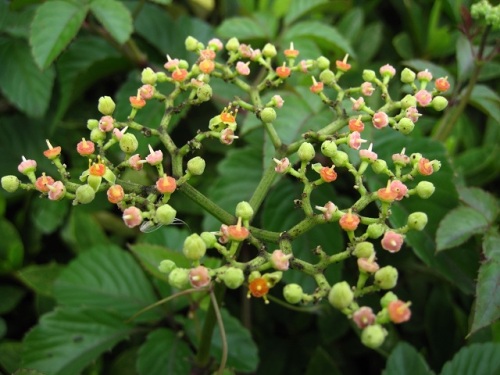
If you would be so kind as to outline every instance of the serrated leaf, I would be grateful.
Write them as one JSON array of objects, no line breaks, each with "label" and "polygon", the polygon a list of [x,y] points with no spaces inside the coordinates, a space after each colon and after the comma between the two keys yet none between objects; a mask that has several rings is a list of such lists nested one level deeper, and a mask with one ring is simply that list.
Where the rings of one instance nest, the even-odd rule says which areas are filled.
[{"label": "serrated leaf", "polygon": [[57,308],[56,310],[43,316],[38,325],[27,334],[23,342],[23,368],[34,368],[55,375],[78,374],[92,361],[105,351],[110,349],[131,334],[133,327],[124,323],[123,318],[103,309]]},{"label": "serrated leaf", "polygon": [[25,267],[17,272],[17,277],[28,287],[37,293],[45,296],[52,297],[52,291],[54,282],[65,267],[61,265],[54,262],[40,265],[35,264]]},{"label": "serrated leaf", "polygon": [[22,299],[26,292],[23,288],[13,285],[0,285],[0,315],[7,313],[14,309],[21,299]]},{"label": "serrated leaf", "polygon": [[470,103],[482,111],[489,116],[493,117],[500,124],[500,98],[496,92],[489,87],[485,85],[475,85],[471,94],[470,99]]},{"label": "serrated leaf", "polygon": [[469,239],[472,235],[480,233],[485,231],[489,225],[487,220],[481,213],[474,209],[469,207],[458,207],[447,214],[440,223],[436,235],[437,251],[440,251],[454,247],[462,244]]},{"label": "serrated leaf", "polygon": [[295,38],[308,37],[318,41],[324,44],[326,48],[331,49],[337,48],[350,55],[354,58],[356,58],[356,54],[352,48],[348,40],[341,35],[333,26],[327,25],[318,21],[305,21],[294,24],[288,31],[286,35],[287,39],[293,40]]},{"label": "serrated leaf", "polygon": [[0,217],[0,233],[2,233],[2,239],[0,242],[0,274],[6,272],[10,272],[21,267],[24,256],[24,246],[20,236],[16,228],[8,221]]},{"label": "serrated leaf", "polygon": [[458,188],[460,198],[464,203],[473,208],[485,216],[485,217],[489,223],[493,223],[495,219],[498,214],[498,202],[496,198],[491,194],[479,188],[461,187],[463,188]]},{"label": "serrated leaf", "polygon": [[159,328],[149,334],[145,342],[139,350],[137,360],[137,369],[140,375],[160,374],[179,375],[186,375],[190,374],[191,366],[191,359],[192,353],[186,342],[182,340],[181,336],[177,335],[170,330],[163,328]]},{"label": "serrated leaf", "polygon": [[290,4],[288,11],[284,19],[285,24],[289,25],[301,17],[305,15],[315,9],[315,8],[328,3],[328,0],[293,0]]},{"label": "serrated leaf", "polygon": [[130,12],[121,2],[114,0],[92,0],[90,4],[90,9],[92,13],[104,27],[119,44],[124,44],[129,39],[133,29],[133,20]]},{"label": "serrated leaf", "polygon": [[498,374],[500,371],[500,343],[482,343],[480,344],[473,344],[467,347],[462,348],[453,358],[453,359],[444,365],[440,375],[485,375]]},{"label": "serrated leaf", "polygon": [[476,287],[476,300],[474,306],[472,324],[470,334],[472,334],[480,329],[489,325],[500,319],[500,294],[498,290],[500,285],[500,234],[497,228],[492,228],[485,235],[483,241],[483,253],[486,259],[479,269],[479,274]]},{"label": "serrated leaf", "polygon": [[262,25],[256,17],[234,17],[223,21],[216,31],[217,35],[223,38],[228,38],[235,37],[241,40],[258,39],[271,40],[273,36],[272,31],[268,29],[268,25]]},{"label": "serrated leaf", "polygon": [[[140,310],[155,302],[156,298],[151,285],[139,266],[130,254],[115,246],[97,246],[81,254],[66,267],[54,284],[54,296],[60,305],[72,307],[89,307],[109,310],[123,318],[128,318]],[[157,308],[141,315],[138,319],[146,320],[155,319],[162,315]]]},{"label": "serrated leaf", "polygon": [[77,34],[81,25],[85,19],[88,9],[84,2],[57,0],[43,3],[36,11],[31,27],[30,40],[32,51],[36,64],[43,70],[50,66],[57,57]]},{"label": "serrated leaf", "polygon": [[416,351],[414,347],[404,342],[400,342],[392,351],[387,361],[385,369],[382,374],[385,375],[411,375],[416,374],[423,375],[428,374],[430,375],[434,373],[429,367],[422,355]]},{"label": "serrated leaf", "polygon": [[51,68],[41,73],[33,60],[28,45],[24,40],[12,38],[4,38],[0,37],[0,72],[0,90],[5,97],[21,111],[32,117],[41,117],[47,110],[51,96],[54,79],[54,70]]}]

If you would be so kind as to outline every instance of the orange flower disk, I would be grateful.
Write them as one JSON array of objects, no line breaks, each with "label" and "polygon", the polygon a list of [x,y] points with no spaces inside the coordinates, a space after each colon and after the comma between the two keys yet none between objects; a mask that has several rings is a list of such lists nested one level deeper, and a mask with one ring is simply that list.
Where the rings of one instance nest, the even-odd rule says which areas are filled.
[{"label": "orange flower disk", "polygon": [[350,212],[348,212],[341,217],[339,221],[339,226],[340,224],[341,228],[347,231],[354,231],[358,226],[360,222],[360,220],[359,216]]},{"label": "orange flower disk", "polygon": [[252,296],[257,298],[264,297],[269,291],[269,287],[268,283],[264,278],[260,277],[258,277],[251,281],[249,285],[249,290]]},{"label": "orange flower disk", "polygon": [[320,173],[321,179],[326,182],[332,182],[336,180],[337,178],[337,174],[334,170],[334,169],[333,165],[332,167],[325,167],[321,168]]},{"label": "orange flower disk", "polygon": [[89,174],[93,176],[97,176],[101,177],[105,174],[106,170],[106,166],[104,164],[100,163],[93,163],[89,168]]},{"label": "orange flower disk", "polygon": [[114,204],[116,204],[123,200],[124,196],[124,190],[122,186],[120,185],[112,185],[107,191],[107,193],[108,201]]},{"label": "orange flower disk", "polygon": [[409,307],[410,303],[406,303],[400,300],[396,300],[389,303],[388,308],[389,317],[393,323],[402,323],[408,321],[411,317],[411,311]]}]

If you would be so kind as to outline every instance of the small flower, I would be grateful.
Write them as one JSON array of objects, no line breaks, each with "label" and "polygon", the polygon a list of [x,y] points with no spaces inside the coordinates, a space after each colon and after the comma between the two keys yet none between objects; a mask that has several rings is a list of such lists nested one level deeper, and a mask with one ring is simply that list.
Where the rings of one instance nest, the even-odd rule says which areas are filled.
[{"label": "small flower", "polygon": [[282,174],[286,172],[290,166],[290,164],[289,159],[286,157],[280,160],[273,158],[273,160],[276,164],[275,171],[278,173]]},{"label": "small flower", "polygon": [[361,86],[361,91],[363,95],[367,96],[371,96],[375,90],[371,82],[364,82]]},{"label": "small flower", "polygon": [[252,56],[252,49],[249,45],[245,44],[240,44],[238,48],[238,50],[240,54],[243,58],[251,58]]},{"label": "small flower", "polygon": [[220,139],[221,143],[228,145],[232,144],[234,140],[238,138],[239,137],[234,135],[234,131],[230,128],[227,128],[223,130],[220,135]]},{"label": "small flower", "polygon": [[361,120],[361,116],[357,117],[359,118],[353,118],[349,120],[348,126],[350,131],[353,132],[357,131],[358,132],[362,132],[364,129],[364,124]]},{"label": "small flower", "polygon": [[353,315],[352,318],[355,324],[361,329],[373,324],[375,321],[376,316],[373,312],[372,308],[366,306],[362,306],[364,307],[360,307]]},{"label": "small flower", "polygon": [[257,298],[266,297],[266,296],[269,291],[269,285],[267,280],[262,277],[257,277],[252,280],[249,284],[249,297],[251,296],[250,295]]},{"label": "small flower", "polygon": [[380,129],[387,126],[389,124],[389,120],[388,115],[384,112],[377,112],[373,115],[372,120],[372,122],[375,128]]},{"label": "small flower", "polygon": [[49,141],[50,140],[46,140],[46,141],[48,148],[48,149],[43,152],[44,156],[51,160],[52,160],[56,158],[60,155],[61,151],[61,146],[53,147]]},{"label": "small flower", "polygon": [[144,99],[147,100],[151,99],[153,96],[155,92],[155,87],[150,84],[143,84],[139,89],[139,96]]},{"label": "small flower", "polygon": [[233,241],[237,241],[240,242],[244,240],[248,237],[250,233],[248,229],[242,225],[241,221],[242,221],[240,216],[236,225],[232,225],[228,226],[227,230],[229,239]]},{"label": "small flower", "polygon": [[336,60],[336,66],[338,70],[342,72],[346,72],[351,69],[351,64],[348,64],[347,61],[349,56],[347,53],[342,60]]},{"label": "small flower", "polygon": [[146,162],[153,166],[157,165],[161,163],[163,159],[163,154],[161,150],[154,151],[150,144],[148,146],[150,153],[147,157],[146,155]]},{"label": "small flower", "polygon": [[285,271],[289,269],[289,259],[293,256],[290,254],[285,254],[282,250],[278,249],[272,252],[270,260],[274,268],[280,271]]},{"label": "small flower", "polygon": [[397,198],[398,194],[396,191],[391,190],[391,183],[389,180],[386,187],[384,188],[378,189],[377,194],[378,198],[383,202],[391,203],[392,202]]},{"label": "small flower", "polygon": [[262,53],[260,49],[253,49],[252,52],[250,59],[253,61],[257,61],[262,57]]},{"label": "small flower", "polygon": [[122,129],[114,128],[112,134],[113,132],[113,136],[118,140],[121,140],[123,137],[128,128],[128,126],[126,126],[126,127]]},{"label": "small flower", "polygon": [[22,161],[18,166],[18,171],[23,174],[26,175],[30,173],[33,173],[36,169],[37,165],[36,161],[31,159],[26,159],[23,155],[22,157]]},{"label": "small flower", "polygon": [[391,78],[395,76],[396,72],[395,68],[392,66],[388,64],[386,64],[379,69],[380,74],[384,77],[388,77]]},{"label": "small flower", "polygon": [[432,99],[432,94],[429,92],[425,90],[420,90],[414,95],[417,101],[420,106],[425,107],[429,105],[431,103]]},{"label": "small flower", "polygon": [[372,150],[373,145],[374,144],[370,143],[369,148],[365,150],[360,150],[359,153],[361,159],[366,161],[370,161],[372,162],[377,160],[378,159],[378,155],[374,152]]},{"label": "small flower", "polygon": [[176,186],[177,187],[175,178],[168,176],[164,174],[163,176],[158,179],[156,183],[156,187],[159,192],[164,194],[168,194],[172,193],[176,190]]},{"label": "small flower", "polygon": [[284,79],[290,76],[291,72],[291,69],[285,65],[287,64],[285,63],[283,63],[283,65],[277,68],[276,67],[276,72],[277,76],[283,79]]},{"label": "small flower", "polygon": [[442,77],[435,80],[435,87],[438,91],[443,92],[447,91],[450,87],[450,84],[447,78],[448,77]]},{"label": "small flower", "polygon": [[404,241],[404,236],[393,231],[388,231],[386,232],[385,232],[383,237],[381,241],[382,248],[392,253],[400,251],[401,248]]},{"label": "small flower", "polygon": [[211,278],[209,274],[207,267],[201,266],[201,265],[191,269],[189,272],[189,280],[191,284],[194,288],[202,288],[210,284]]},{"label": "small flower", "polygon": [[199,64],[199,70],[205,74],[210,74],[215,68],[215,64],[213,60],[205,59],[206,60],[202,60]]},{"label": "small flower", "polygon": [[392,301],[388,304],[387,308],[389,316],[391,321],[396,324],[401,323],[408,321],[411,317],[410,302],[406,303],[400,300],[395,300],[397,301]]},{"label": "small flower", "polygon": [[213,60],[216,58],[216,54],[214,50],[212,49],[204,49],[199,52],[200,54],[200,58],[203,60]]},{"label": "small flower", "polygon": [[377,262],[374,261],[374,259],[366,258],[358,258],[357,260],[358,268],[360,271],[372,274],[376,272],[380,269],[380,267]]},{"label": "small flower", "polygon": [[352,103],[353,102],[352,108],[354,111],[358,111],[362,109],[365,105],[365,102],[363,97],[361,97],[357,99],[356,100],[352,98],[351,99]]},{"label": "small flower", "polygon": [[423,175],[427,176],[432,174],[434,171],[432,165],[432,163],[427,159],[422,157],[418,162],[418,169],[420,174]]},{"label": "small flower", "polygon": [[349,210],[349,212],[343,215],[342,216],[339,221],[339,224],[343,230],[348,231],[354,231],[358,226],[360,222],[360,219],[358,215],[354,214]]},{"label": "small flower", "polygon": [[129,158],[128,162],[131,168],[132,168],[135,170],[140,170],[143,168],[143,164],[141,158],[139,154],[135,154]]},{"label": "small flower", "polygon": [[106,166],[102,163],[98,162],[100,163],[94,163],[90,166],[88,171],[90,176],[94,176],[101,177],[106,173]]},{"label": "small flower", "polygon": [[173,71],[174,70],[178,67],[180,62],[179,59],[172,59],[168,54],[167,56],[167,63],[164,64],[165,69],[169,71]]},{"label": "small flower", "polygon": [[410,163],[410,160],[409,156],[405,155],[405,148],[403,148],[401,152],[401,153],[392,155],[392,159],[395,164],[400,164],[398,165],[404,166]]},{"label": "small flower", "polygon": [[99,129],[104,132],[110,132],[114,127],[114,120],[112,116],[106,115],[108,116],[103,116],[99,121]]},{"label": "small flower", "polygon": [[228,242],[229,241],[228,226],[224,224],[222,224],[218,233],[219,237],[218,241],[222,244],[224,244]]},{"label": "small flower", "polygon": [[271,100],[276,108],[282,108],[284,101],[280,95],[274,95]]},{"label": "small flower", "polygon": [[312,76],[313,85],[309,87],[311,92],[316,94],[322,92],[324,87],[324,86],[323,82],[317,82],[315,78],[313,77]]},{"label": "small flower", "polygon": [[416,123],[421,115],[416,107],[412,106],[408,108],[407,107],[405,114],[405,116],[411,120],[415,123]]},{"label": "small flower", "polygon": [[85,140],[85,138],[82,138],[82,141],[77,144],[77,152],[82,156],[87,156],[92,154],[95,150],[95,146],[93,142]]},{"label": "small flower", "polygon": [[323,213],[323,217],[324,217],[326,221],[330,221],[332,218],[333,217],[333,213],[337,211],[337,207],[333,202],[329,201],[323,207],[319,206],[314,207]]},{"label": "small flower", "polygon": [[238,61],[236,65],[236,71],[241,75],[246,76],[250,74],[249,62],[245,63],[240,61]]},{"label": "small flower", "polygon": [[208,46],[212,48],[216,51],[219,51],[223,49],[223,44],[220,39],[216,38],[212,38],[208,43]]},{"label": "small flower", "polygon": [[108,201],[114,204],[116,204],[122,201],[124,197],[124,190],[122,186],[117,184],[118,185],[113,185],[109,187],[107,191],[107,195]]},{"label": "small flower", "polygon": [[66,189],[62,181],[57,181],[52,184],[47,185],[48,189],[49,189],[48,194],[48,198],[55,201],[59,200],[65,197]]},{"label": "small flower", "polygon": [[285,50],[284,53],[285,56],[289,58],[295,58],[299,55],[299,51],[295,49],[294,48],[293,42],[290,43],[290,48]]},{"label": "small flower", "polygon": [[407,186],[405,184],[398,180],[393,180],[390,185],[390,189],[394,192],[397,193],[395,200],[401,201],[406,195],[408,191],[408,190]]},{"label": "small flower", "polygon": [[331,166],[333,167],[322,167],[320,170],[320,176],[322,180],[328,183],[331,182],[335,181],[337,178],[337,174],[334,170],[335,166]]},{"label": "small flower", "polygon": [[177,67],[172,73],[172,79],[177,82],[183,82],[187,77],[188,73],[186,69],[181,69]]},{"label": "small flower", "polygon": [[35,187],[39,192],[45,193],[49,192],[50,188],[49,189],[48,185],[53,185],[55,182],[53,178],[49,176],[46,176],[45,173],[42,173],[42,176],[37,179],[36,178]]},{"label": "small flower", "polygon": [[129,101],[131,105],[134,109],[139,109],[143,108],[146,104],[146,101],[139,95],[135,96],[131,96],[129,97]]},{"label": "small flower", "polygon": [[134,206],[132,206],[127,208],[123,211],[123,215],[122,218],[126,225],[130,228],[136,227],[137,226],[141,224],[143,220],[141,210],[140,210]]},{"label": "small flower", "polygon": [[349,147],[350,147],[357,150],[359,149],[362,143],[366,142],[366,140],[362,139],[360,133],[357,131],[353,131],[348,137],[348,143]]},{"label": "small flower", "polygon": [[311,67],[311,63],[306,60],[301,60],[299,63],[300,70],[302,73],[306,73],[308,72],[310,67]]},{"label": "small flower", "polygon": [[423,70],[425,71],[421,71],[417,73],[417,79],[421,81],[428,82],[430,82],[431,81],[433,77],[431,73],[431,72],[428,71],[428,69]]}]

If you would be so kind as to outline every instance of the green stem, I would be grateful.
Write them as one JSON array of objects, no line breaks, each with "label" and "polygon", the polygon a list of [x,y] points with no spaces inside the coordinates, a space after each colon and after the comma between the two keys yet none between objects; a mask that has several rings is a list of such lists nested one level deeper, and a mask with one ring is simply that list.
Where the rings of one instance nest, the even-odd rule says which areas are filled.
[{"label": "green stem", "polygon": [[252,207],[255,213],[257,212],[265,197],[268,193],[271,187],[276,174],[273,163],[272,162],[264,173],[254,193],[250,199],[249,203]]}]

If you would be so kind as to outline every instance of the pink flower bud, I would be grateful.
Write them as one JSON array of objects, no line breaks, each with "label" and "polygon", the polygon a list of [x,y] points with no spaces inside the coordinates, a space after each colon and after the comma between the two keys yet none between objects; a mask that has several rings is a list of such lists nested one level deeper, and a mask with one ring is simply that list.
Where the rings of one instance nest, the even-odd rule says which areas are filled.
[{"label": "pink flower bud", "polygon": [[176,189],[177,185],[176,184],[176,180],[172,177],[164,175],[158,179],[156,183],[156,187],[159,192],[164,194],[169,193],[173,193]]},{"label": "pink flower bud", "polygon": [[126,225],[130,228],[136,227],[137,226],[141,224],[143,219],[141,210],[133,206],[132,206],[125,209],[122,217]]},{"label": "pink flower bud", "polygon": [[378,155],[374,152],[372,150],[373,144],[371,143],[368,149],[359,151],[360,157],[363,160],[370,161],[374,161],[378,159]]},{"label": "pink flower bud", "polygon": [[373,273],[377,272],[380,268],[380,267],[377,262],[376,263],[373,259],[363,258],[358,258],[357,261],[358,267],[360,271],[372,274]]},{"label": "pink flower bud", "polygon": [[365,106],[365,102],[363,97],[361,97],[357,99],[356,100],[352,98],[351,97],[352,104],[353,102],[352,108],[353,110],[358,111],[364,107]]},{"label": "pink flower bud", "polygon": [[112,185],[107,191],[107,195],[108,201],[114,204],[116,204],[122,201],[124,197],[124,190],[122,186],[120,185]]},{"label": "pink flower bud", "polygon": [[114,128],[112,134],[113,132],[113,136],[118,140],[121,140],[126,131],[127,131],[128,127],[126,127],[122,129],[121,130],[117,128]]},{"label": "pink flower bud", "polygon": [[200,51],[200,58],[203,60],[214,60],[216,56],[216,54],[214,50],[212,49],[205,49]]},{"label": "pink flower bud", "polygon": [[22,161],[18,166],[18,171],[23,174],[27,174],[35,171],[37,166],[37,165],[36,161],[31,159],[26,159],[23,155],[22,157]]},{"label": "pink flower bud", "polygon": [[99,121],[99,129],[104,132],[110,132],[114,127],[113,122],[114,124],[114,120],[111,116],[107,115],[108,116],[103,116]]},{"label": "pink flower bud", "polygon": [[212,48],[216,51],[218,51],[222,50],[223,46],[223,44],[220,39],[216,38],[214,38],[210,40],[209,39],[208,46]]},{"label": "pink flower bud", "polygon": [[332,219],[333,215],[334,212],[337,211],[337,207],[333,202],[329,201],[323,207],[319,206],[314,207],[322,212],[323,212],[323,217],[324,217],[326,221],[330,221]]},{"label": "pink flower bud", "polygon": [[418,111],[418,109],[417,108],[412,106],[412,107],[407,108],[406,111],[405,116],[411,120],[412,120],[412,122],[416,123],[421,115]]},{"label": "pink flower bud", "polygon": [[44,175],[46,174],[42,172],[42,176],[37,179],[35,183],[35,188],[39,191],[43,193],[47,193],[50,189],[48,185],[53,185],[55,181],[52,177]]},{"label": "pink flower bud", "polygon": [[374,323],[376,317],[371,308],[366,306],[364,306],[360,308],[353,314],[352,318],[354,322],[358,327],[358,328],[362,329]]},{"label": "pink flower bud", "polygon": [[387,76],[391,78],[395,76],[396,72],[395,68],[392,66],[388,64],[387,64],[383,66],[382,66],[379,71],[382,76]]},{"label": "pink flower bud", "polygon": [[143,164],[141,158],[139,154],[134,154],[136,155],[131,156],[128,161],[129,165],[135,170],[140,170],[143,168]]},{"label": "pink flower bud", "polygon": [[381,241],[381,244],[384,249],[392,253],[400,251],[401,248],[404,241],[404,236],[393,231],[386,231]]},{"label": "pink flower bud", "polygon": [[392,155],[392,159],[395,164],[399,164],[403,166],[409,164],[410,162],[410,158],[406,155],[405,154],[405,148],[400,152],[402,153],[394,154]]},{"label": "pink flower bud", "polygon": [[211,279],[207,268],[201,265],[191,269],[189,272],[189,280],[193,288],[202,288],[206,286],[210,283]]},{"label": "pink flower bud", "polygon": [[153,149],[150,144],[148,146],[150,153],[146,158],[147,163],[148,163],[153,166],[161,163],[163,159],[163,154],[161,150],[155,151]]},{"label": "pink flower bud", "polygon": [[371,82],[364,82],[361,86],[361,91],[363,95],[367,96],[371,96],[375,90]]},{"label": "pink flower bud", "polygon": [[350,147],[357,150],[359,149],[362,143],[366,142],[366,140],[362,139],[360,133],[356,131],[354,131],[349,135],[348,140],[349,147]]},{"label": "pink flower bud", "polygon": [[239,45],[238,50],[240,54],[243,58],[251,58],[252,54],[252,50],[251,47],[246,44],[240,44],[240,47]]},{"label": "pink flower bud", "polygon": [[276,164],[275,170],[276,172],[281,174],[286,172],[290,165],[289,159],[285,157],[286,158],[284,158],[280,160],[274,158],[273,160]]},{"label": "pink flower bud", "polygon": [[250,74],[249,62],[245,63],[240,61],[238,61],[236,65],[236,71],[241,75],[246,76]]},{"label": "pink flower bud", "polygon": [[253,61],[255,61],[259,60],[262,55],[262,53],[260,49],[253,49],[252,52],[250,59]]},{"label": "pink flower bud", "polygon": [[228,242],[229,241],[229,237],[228,226],[224,224],[222,224],[220,228],[219,235],[219,239],[218,241],[222,244],[224,244]]},{"label": "pink flower bud", "polygon": [[152,98],[155,92],[155,87],[150,84],[146,84],[142,86],[141,86],[139,90],[139,93],[140,97],[146,100],[148,100]]},{"label": "pink flower bud", "polygon": [[281,108],[283,106],[284,102],[284,101],[280,95],[274,95],[271,100],[273,101],[276,108]]},{"label": "pink flower bud", "polygon": [[389,120],[388,115],[384,112],[377,112],[373,115],[372,122],[375,128],[380,129],[387,126],[389,122]]},{"label": "pink flower bud", "polygon": [[65,196],[66,190],[65,186],[64,186],[63,182],[59,181],[57,181],[52,184],[46,186],[49,188],[48,197],[51,201],[52,200],[56,201],[61,199]]},{"label": "pink flower bud", "polygon": [[234,135],[234,131],[232,129],[228,128],[227,128],[223,130],[220,135],[220,139],[221,143],[228,145],[232,144],[235,138],[236,140],[238,137]]},{"label": "pink flower bud", "polygon": [[177,68],[180,62],[179,59],[171,59],[169,55],[167,55],[167,63],[164,64],[165,69],[169,71],[171,71],[175,70],[176,66]]},{"label": "pink flower bud", "polygon": [[92,154],[95,150],[95,146],[93,142],[85,140],[85,138],[82,138],[82,141],[77,144],[77,152],[82,156],[87,156]]},{"label": "pink flower bud", "polygon": [[359,118],[353,118],[349,120],[348,126],[350,131],[352,132],[356,131],[358,132],[362,132],[364,129],[364,124],[361,120],[361,116],[357,117]]},{"label": "pink flower bud", "polygon": [[408,190],[407,186],[405,184],[398,180],[393,180],[390,185],[390,189],[394,192],[397,193],[395,200],[401,201],[406,195],[408,191]]},{"label": "pink flower bud", "polygon": [[289,259],[293,256],[290,254],[286,254],[281,250],[280,249],[273,251],[273,252],[271,256],[271,264],[272,262],[274,268],[280,271],[285,271],[289,269]]},{"label": "pink flower bud", "polygon": [[429,105],[431,103],[432,99],[432,94],[429,92],[425,90],[419,90],[414,96],[420,106],[425,107]]},{"label": "pink flower bud", "polygon": [[428,69],[423,70],[425,71],[421,71],[417,73],[417,79],[421,81],[429,82],[431,81],[433,77],[431,73],[431,72],[428,71]]},{"label": "pink flower bud", "polygon": [[427,176],[432,174],[434,171],[432,165],[432,163],[427,159],[422,157],[418,162],[418,169],[420,174],[423,175]]}]

